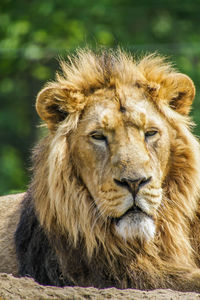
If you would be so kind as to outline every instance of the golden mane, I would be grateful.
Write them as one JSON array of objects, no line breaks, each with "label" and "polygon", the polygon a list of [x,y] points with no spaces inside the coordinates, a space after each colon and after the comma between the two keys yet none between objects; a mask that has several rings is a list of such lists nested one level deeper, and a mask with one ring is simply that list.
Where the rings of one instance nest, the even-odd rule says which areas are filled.
[{"label": "golden mane", "polygon": [[[139,268],[141,272],[147,269],[155,288],[157,279],[162,277],[164,282],[170,279],[165,278],[168,269],[173,274],[178,269],[184,271],[183,265],[195,268],[194,251],[191,245],[192,235],[190,231],[190,224],[194,222],[198,204],[200,184],[200,155],[199,143],[189,130],[192,123],[188,115],[194,94],[194,87],[192,81],[187,76],[179,74],[165,59],[154,54],[145,57],[138,61],[131,56],[121,51],[95,54],[91,50],[77,52],[79,53],[67,62],[61,62],[62,72],[57,74],[55,82],[49,82],[37,97],[37,109],[39,114],[47,123],[51,133],[36,148],[34,154],[34,175],[31,188],[34,198],[34,204],[41,224],[50,234],[55,232],[59,235],[67,234],[71,242],[76,246],[79,239],[83,238],[89,259],[102,248],[106,255],[107,259],[111,266],[115,256],[120,261],[119,257],[130,257],[134,254],[137,258],[137,262],[132,267],[131,272]],[[157,229],[156,238],[147,245],[143,244],[143,250],[139,251],[139,242],[135,241],[131,244],[118,238],[108,229],[109,219],[106,226],[95,210],[91,200],[91,196],[83,182],[81,181],[71,158],[71,153],[73,149],[73,141],[66,143],[66,136],[70,137],[76,128],[88,99],[92,95],[98,90],[121,88],[121,87],[131,85],[141,86],[165,119],[171,127],[171,163],[168,174],[163,185],[163,198],[162,205],[158,210],[156,223]],[[48,102],[52,95],[56,106],[60,112],[67,112],[68,116],[61,121],[52,109],[52,104]],[[184,105],[179,104],[184,96]],[[48,110],[43,107],[45,102]],[[115,267],[112,272],[116,272]]]}]

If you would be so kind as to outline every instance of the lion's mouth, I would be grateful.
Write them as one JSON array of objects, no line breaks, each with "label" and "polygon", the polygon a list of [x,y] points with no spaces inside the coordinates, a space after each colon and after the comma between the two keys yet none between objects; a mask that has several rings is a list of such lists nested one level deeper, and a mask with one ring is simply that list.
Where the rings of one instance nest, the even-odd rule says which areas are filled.
[{"label": "lion's mouth", "polygon": [[114,224],[116,232],[119,236],[126,240],[129,239],[133,239],[138,238],[143,241],[148,241],[154,237],[156,230],[155,223],[153,217],[149,215],[139,207],[135,205],[134,205],[125,212],[121,217],[117,218],[114,219]]},{"label": "lion's mouth", "polygon": [[137,214],[143,214],[149,217],[151,217],[139,207],[136,205],[134,205],[130,208],[122,215],[120,217],[114,218],[115,222],[117,223],[122,219],[127,216],[131,216],[131,215],[135,216]]}]

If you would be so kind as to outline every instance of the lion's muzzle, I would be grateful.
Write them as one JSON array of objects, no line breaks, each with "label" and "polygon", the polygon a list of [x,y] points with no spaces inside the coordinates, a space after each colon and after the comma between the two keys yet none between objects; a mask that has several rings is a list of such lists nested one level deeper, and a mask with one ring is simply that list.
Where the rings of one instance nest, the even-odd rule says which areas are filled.
[{"label": "lion's muzzle", "polygon": [[140,206],[137,195],[141,189],[145,186],[151,181],[152,177],[151,176],[147,177],[138,177],[133,179],[127,178],[121,178],[121,180],[113,179],[117,185],[128,189],[131,194],[133,198],[133,205],[122,215],[118,218],[115,218],[115,226],[117,233],[125,239],[134,238],[139,238],[142,240],[148,240],[152,239],[155,233],[155,225],[152,216],[148,215],[142,204],[143,202],[142,200]]},{"label": "lion's muzzle", "polygon": [[127,188],[132,195],[133,195],[134,200],[140,188],[144,186],[148,183],[150,182],[152,177],[151,176],[147,178],[146,177],[130,178],[128,178],[124,177],[119,180],[118,179],[114,179],[115,183],[120,186],[127,187]]}]

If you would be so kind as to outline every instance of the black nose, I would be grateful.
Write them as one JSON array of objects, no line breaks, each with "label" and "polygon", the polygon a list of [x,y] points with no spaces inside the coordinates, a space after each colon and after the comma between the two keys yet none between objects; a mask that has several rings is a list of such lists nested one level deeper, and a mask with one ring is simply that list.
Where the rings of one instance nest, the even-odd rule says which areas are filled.
[{"label": "black nose", "polygon": [[127,187],[130,192],[131,192],[135,197],[141,187],[145,185],[149,182],[150,182],[151,178],[152,177],[145,178],[147,177],[132,178],[128,178],[124,177],[119,180],[115,179],[113,180],[120,186],[122,186]]}]

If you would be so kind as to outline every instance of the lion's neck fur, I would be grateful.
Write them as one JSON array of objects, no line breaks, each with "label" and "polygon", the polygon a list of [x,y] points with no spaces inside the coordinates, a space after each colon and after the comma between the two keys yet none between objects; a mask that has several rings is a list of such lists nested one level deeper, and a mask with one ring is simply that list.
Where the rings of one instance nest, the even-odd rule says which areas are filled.
[{"label": "lion's neck fur", "polygon": [[165,270],[175,268],[174,264],[180,267],[183,262],[185,266],[194,266],[194,254],[190,242],[190,223],[194,218],[197,207],[197,200],[199,195],[200,169],[199,156],[200,152],[198,143],[185,124],[173,124],[173,135],[171,145],[170,171],[166,178],[163,188],[164,193],[163,200],[157,215],[157,234],[154,241],[142,244],[138,241],[126,242],[117,237],[110,229],[110,221],[104,222],[95,210],[95,205],[87,189],[78,177],[70,155],[70,147],[66,140],[67,135],[76,128],[79,115],[71,115],[71,119],[61,125],[55,135],[49,136],[43,140],[35,150],[34,155],[34,175],[32,187],[35,209],[41,224],[47,231],[49,235],[57,233],[66,234],[67,238],[75,248],[80,239],[84,242],[87,255],[90,260],[94,257],[104,257],[106,264],[115,269],[117,275],[117,265],[129,265],[130,275],[138,270],[149,273],[155,283],[160,275],[164,276]]},{"label": "lion's neck fur", "polygon": [[199,153],[199,144],[186,127],[174,125],[175,129],[173,134],[171,152],[170,170],[165,183],[163,201],[159,211],[158,224],[158,234],[159,246],[162,250],[166,260],[167,257],[173,258],[176,263],[183,261],[185,265],[193,264],[193,253],[190,242],[190,222],[192,222],[196,214],[199,196],[199,182],[200,176]]}]

